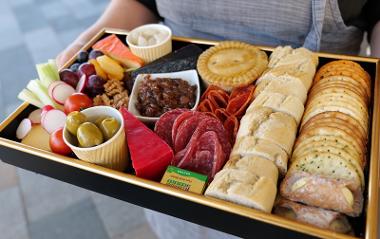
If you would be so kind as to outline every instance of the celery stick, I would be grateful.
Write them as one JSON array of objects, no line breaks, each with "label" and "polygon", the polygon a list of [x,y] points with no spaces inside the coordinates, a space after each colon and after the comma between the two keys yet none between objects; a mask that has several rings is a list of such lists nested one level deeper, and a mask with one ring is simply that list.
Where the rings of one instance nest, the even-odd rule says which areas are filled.
[{"label": "celery stick", "polygon": [[41,108],[45,105],[38,99],[39,98],[30,91],[26,89],[24,89],[18,94],[18,98],[23,101],[27,102],[37,107]]},{"label": "celery stick", "polygon": [[49,96],[47,90],[47,89],[37,78],[36,80],[32,80],[28,83],[27,88],[28,89],[35,94],[44,105],[51,105],[57,108],[58,106]]},{"label": "celery stick", "polygon": [[57,71],[56,70],[54,66],[54,68],[48,63],[44,63],[40,64],[37,64],[36,67],[39,78],[42,83],[46,88],[53,82],[59,80],[59,76]]},{"label": "celery stick", "polygon": [[60,79],[59,74],[59,70],[57,65],[55,59],[49,59],[48,61],[48,65],[49,64],[51,68],[54,72],[56,79],[60,80],[58,79]]}]

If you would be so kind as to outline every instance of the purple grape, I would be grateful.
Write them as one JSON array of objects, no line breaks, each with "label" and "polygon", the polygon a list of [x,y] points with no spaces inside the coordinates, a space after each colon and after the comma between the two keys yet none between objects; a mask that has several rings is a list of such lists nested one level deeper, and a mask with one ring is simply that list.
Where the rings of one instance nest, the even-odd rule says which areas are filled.
[{"label": "purple grape", "polygon": [[86,62],[86,63],[81,64],[78,70],[79,73],[82,74],[86,75],[87,76],[96,75],[96,71],[94,66],[91,64]]},{"label": "purple grape", "polygon": [[74,71],[72,72],[77,72],[80,66],[80,63],[74,63],[74,64],[70,66],[70,70]]},{"label": "purple grape", "polygon": [[97,95],[102,94],[104,91],[104,87],[105,81],[100,77],[96,75],[91,75],[88,80],[87,87],[87,92],[93,97]]},{"label": "purple grape", "polygon": [[95,59],[100,56],[104,55],[101,51],[97,50],[92,50],[89,54],[89,59]]},{"label": "purple grape", "polygon": [[88,61],[88,55],[89,55],[87,51],[80,51],[77,57],[77,61],[80,63],[83,63]]},{"label": "purple grape", "polygon": [[61,81],[63,81],[68,84],[75,88],[76,88],[77,84],[79,80],[79,78],[77,74],[70,69],[63,69],[59,74]]}]

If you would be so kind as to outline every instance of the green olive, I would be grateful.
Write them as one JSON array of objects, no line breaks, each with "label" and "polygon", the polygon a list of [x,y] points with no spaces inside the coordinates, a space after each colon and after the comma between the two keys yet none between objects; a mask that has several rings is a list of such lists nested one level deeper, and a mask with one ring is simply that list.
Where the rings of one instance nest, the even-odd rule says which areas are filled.
[{"label": "green olive", "polygon": [[103,135],[106,139],[107,140],[111,138],[116,134],[119,129],[120,126],[118,121],[114,118],[113,117],[109,117],[102,120],[100,125],[99,127],[103,134]]},{"label": "green olive", "polygon": [[87,121],[87,117],[82,113],[78,111],[74,111],[69,114],[66,119],[66,127],[70,133],[76,136],[77,134],[78,127],[83,123]]},{"label": "green olive", "polygon": [[77,132],[77,136],[80,148],[81,147],[92,147],[100,144],[103,143],[103,134],[95,124],[91,122],[85,122],[79,126]]},{"label": "green olive", "polygon": [[101,128],[101,124],[103,120],[107,118],[106,116],[102,116],[98,117],[95,121],[96,126],[100,129]]}]

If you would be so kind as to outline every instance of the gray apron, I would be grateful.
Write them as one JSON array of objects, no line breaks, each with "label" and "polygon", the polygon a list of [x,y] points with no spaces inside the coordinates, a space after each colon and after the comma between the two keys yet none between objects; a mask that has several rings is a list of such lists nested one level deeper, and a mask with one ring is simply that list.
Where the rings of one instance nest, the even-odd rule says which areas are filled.
[{"label": "gray apron", "polygon": [[164,19],[165,24],[172,28],[174,35],[218,40],[235,39],[258,45],[269,45],[273,46],[284,45],[290,45],[295,48],[303,46],[311,50],[351,54],[358,54],[363,36],[363,32],[354,26],[346,26],[340,12],[337,0],[288,0],[284,1],[272,0],[157,0],[157,7],[160,14]]},{"label": "gray apron", "polygon": [[[164,19],[164,23],[170,27],[175,35],[181,36],[220,40],[233,39],[252,43],[258,45],[269,45],[273,46],[284,45],[290,45],[295,48],[303,46],[314,51],[320,51],[351,54],[358,54],[363,35],[362,31],[353,26],[345,26],[336,0],[244,0],[156,0],[159,13]],[[174,238],[189,239],[219,239],[236,237],[191,223],[145,209],[148,222],[158,237],[168,239]]]}]

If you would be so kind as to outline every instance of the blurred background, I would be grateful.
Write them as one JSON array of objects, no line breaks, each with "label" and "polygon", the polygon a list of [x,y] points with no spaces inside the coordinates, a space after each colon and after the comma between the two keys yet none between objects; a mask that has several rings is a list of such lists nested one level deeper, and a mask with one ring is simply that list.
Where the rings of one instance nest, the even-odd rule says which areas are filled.
[{"label": "blurred background", "polygon": [[[76,238],[87,239],[120,239],[124,238],[137,239],[151,239],[155,237],[146,222],[142,208],[114,199],[85,190],[59,181],[5,164],[0,161],[0,239],[72,239]],[[21,103],[17,98],[18,92],[24,88],[28,81],[37,77],[35,64],[45,62],[48,58],[53,58],[99,17],[109,0],[0,0],[0,72],[0,119],[2,120],[9,114]]]},{"label": "blurred background", "polygon": [[[64,239],[72,238],[93,239],[114,239],[129,238],[151,239],[155,238],[145,219],[141,208],[64,183],[53,179],[4,164],[0,160],[0,225],[1,239]],[[83,30],[94,22],[103,11],[109,0],[0,0],[0,121],[8,115],[21,103],[16,97],[19,91],[25,87],[28,81],[36,77],[35,64],[47,61],[48,58],[53,58],[80,34]],[[367,46],[364,41],[361,54],[365,55]]]}]

